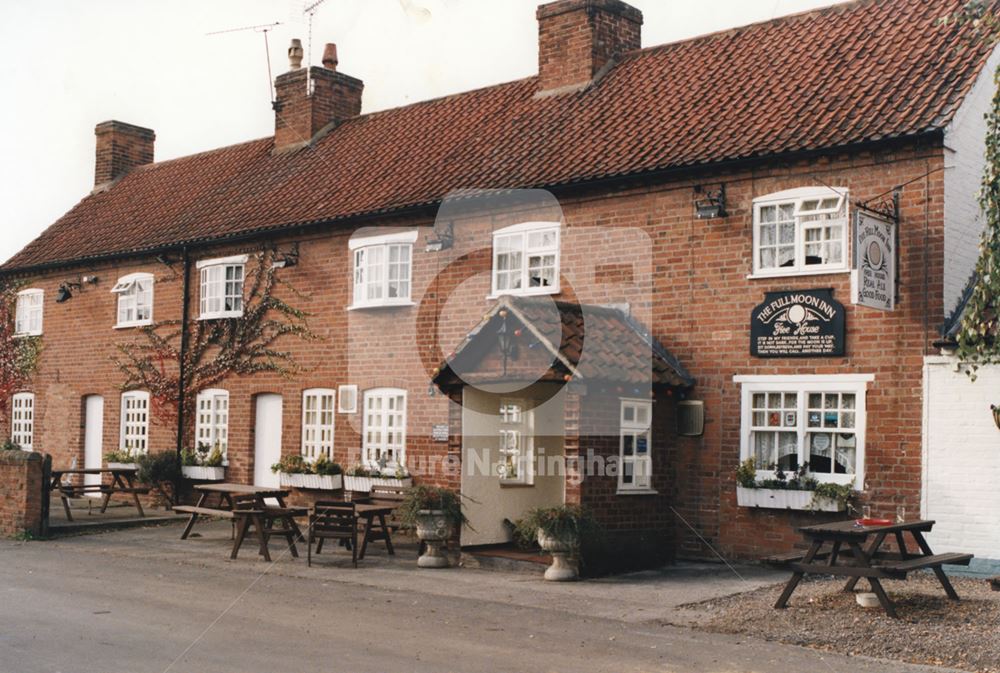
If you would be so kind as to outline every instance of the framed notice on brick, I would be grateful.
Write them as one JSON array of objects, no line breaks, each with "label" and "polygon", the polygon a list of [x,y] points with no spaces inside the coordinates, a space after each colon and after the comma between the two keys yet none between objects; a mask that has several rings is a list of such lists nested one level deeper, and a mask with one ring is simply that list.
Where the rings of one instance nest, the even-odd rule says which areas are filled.
[{"label": "framed notice on brick", "polygon": [[854,300],[859,305],[885,311],[893,311],[895,307],[896,281],[895,247],[895,224],[882,217],[860,209],[856,214],[855,225],[855,263],[857,271],[857,295]]},{"label": "framed notice on brick", "polygon": [[839,357],[845,354],[845,317],[843,305],[835,300],[830,289],[814,290],[794,290],[767,293],[763,303],[755,307],[751,315],[751,355],[760,358],[786,358]]}]

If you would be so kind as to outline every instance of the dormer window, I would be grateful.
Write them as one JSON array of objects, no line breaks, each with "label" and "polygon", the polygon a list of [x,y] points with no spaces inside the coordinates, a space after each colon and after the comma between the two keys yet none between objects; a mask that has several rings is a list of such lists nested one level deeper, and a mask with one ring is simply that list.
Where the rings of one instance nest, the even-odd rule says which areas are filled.
[{"label": "dormer window", "polygon": [[44,291],[40,289],[27,289],[18,293],[16,307],[15,336],[42,336],[44,299]]},{"label": "dormer window", "polygon": [[197,264],[200,274],[200,319],[205,320],[243,317],[245,266],[248,259],[246,255],[201,261]]},{"label": "dormer window", "polygon": [[531,222],[514,225],[495,231],[493,237],[492,295],[520,295],[555,294],[559,292],[560,257],[560,224],[551,222]]},{"label": "dormer window", "polygon": [[154,280],[152,275],[147,273],[137,273],[121,277],[111,291],[118,296],[117,323],[115,328],[127,328],[148,325],[152,325],[153,305],[153,290]]},{"label": "dormer window", "polygon": [[414,231],[356,238],[350,240],[349,247],[353,254],[354,276],[353,308],[404,306],[412,305],[411,295],[412,275],[412,249],[418,233]]},{"label": "dormer window", "polygon": [[758,277],[784,276],[848,271],[848,220],[849,201],[846,188],[810,187],[781,192],[754,200],[754,257],[753,276]]}]

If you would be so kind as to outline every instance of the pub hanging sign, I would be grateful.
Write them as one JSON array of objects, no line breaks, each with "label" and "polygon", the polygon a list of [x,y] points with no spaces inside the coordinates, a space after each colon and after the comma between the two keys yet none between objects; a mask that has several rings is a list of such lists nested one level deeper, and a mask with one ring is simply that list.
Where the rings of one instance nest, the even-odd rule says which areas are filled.
[{"label": "pub hanging sign", "polygon": [[754,309],[751,316],[751,355],[761,358],[841,357],[845,352],[845,322],[844,307],[833,298],[831,289],[768,292],[765,301]]}]

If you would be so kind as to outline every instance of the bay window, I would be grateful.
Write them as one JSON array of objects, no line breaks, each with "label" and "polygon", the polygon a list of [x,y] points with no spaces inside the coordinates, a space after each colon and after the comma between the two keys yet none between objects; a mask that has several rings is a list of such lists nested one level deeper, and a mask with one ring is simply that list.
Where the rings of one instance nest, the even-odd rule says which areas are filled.
[{"label": "bay window", "polygon": [[353,278],[354,288],[352,308],[411,305],[412,265],[412,248],[417,236],[416,230],[401,233],[351,239],[349,246],[353,254],[354,274]]},{"label": "bay window", "polygon": [[237,318],[243,316],[244,298],[245,265],[248,259],[246,255],[200,261],[196,264],[200,274],[200,320],[229,318]]},{"label": "bay window", "polygon": [[510,226],[493,233],[492,295],[497,296],[505,294],[527,295],[534,294],[554,294],[559,292],[560,258],[560,224],[551,222],[531,222]]},{"label": "bay window", "polygon": [[845,188],[809,187],[790,190],[759,198],[754,201],[753,255],[753,275],[762,277],[848,271],[849,229],[849,199]]},{"label": "bay window", "polygon": [[15,336],[42,336],[44,301],[44,291],[40,289],[27,289],[17,293],[15,324]]},{"label": "bay window", "polygon": [[829,376],[739,376],[734,379],[742,387],[741,438],[741,460],[752,458],[760,479],[771,479],[779,468],[790,475],[805,465],[811,476],[819,481],[859,486],[863,484],[866,419],[866,385],[874,378],[869,375],[833,375]]},{"label": "bay window", "polygon": [[118,296],[117,321],[116,328],[123,328],[147,325],[152,324],[153,296],[153,275],[146,273],[136,273],[120,278],[111,291]]}]

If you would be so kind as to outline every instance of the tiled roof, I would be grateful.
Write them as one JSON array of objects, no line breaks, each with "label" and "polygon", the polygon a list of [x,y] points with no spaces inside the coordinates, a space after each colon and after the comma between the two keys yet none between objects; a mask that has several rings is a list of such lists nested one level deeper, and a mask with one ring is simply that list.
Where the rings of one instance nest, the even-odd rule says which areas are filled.
[{"label": "tiled roof", "polygon": [[940,131],[948,124],[987,59],[991,46],[967,38],[970,29],[938,21],[961,7],[964,0],[862,0],[627,54],[593,86],[575,93],[536,98],[536,77],[353,118],[301,151],[273,156],[268,138],[136,169],[107,191],[87,197],[5,265],[7,269],[154,249],[182,242],[196,242],[313,222],[332,221],[437,203],[454,189],[540,187],[793,152],[816,150]]},{"label": "tiled roof", "polygon": [[459,381],[473,377],[482,358],[496,345],[498,332],[504,327],[511,333],[522,327],[528,331],[518,341],[527,343],[527,349],[540,348],[553,357],[552,364],[581,382],[596,381],[642,385],[656,384],[684,388],[693,386],[695,381],[678,361],[638,321],[615,308],[554,301],[547,297],[518,297],[506,296],[501,298],[443,365],[435,379],[435,383],[448,383],[456,373]]}]

